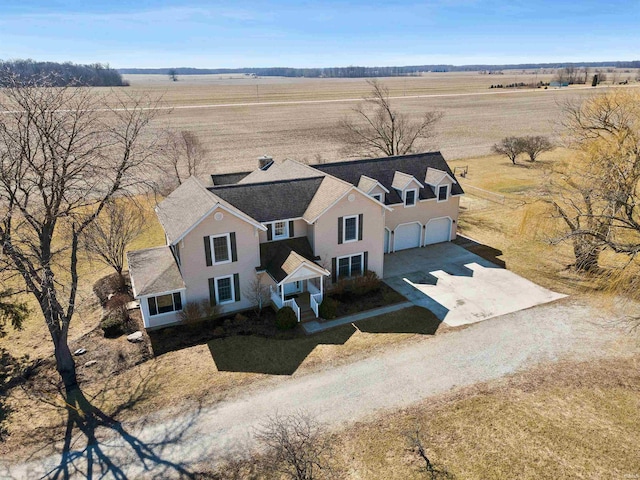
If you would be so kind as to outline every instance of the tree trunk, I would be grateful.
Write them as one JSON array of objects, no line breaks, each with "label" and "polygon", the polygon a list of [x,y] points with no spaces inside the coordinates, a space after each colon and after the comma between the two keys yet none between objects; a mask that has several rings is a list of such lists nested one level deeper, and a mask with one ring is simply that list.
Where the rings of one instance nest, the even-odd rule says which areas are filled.
[{"label": "tree trunk", "polygon": [[61,377],[65,386],[66,393],[68,393],[78,388],[75,363],[64,335],[59,334],[53,338],[57,370]]},{"label": "tree trunk", "polygon": [[588,272],[598,269],[599,256],[601,252],[601,248],[591,244],[583,239],[579,238],[574,238],[573,245],[575,260],[575,270]]}]

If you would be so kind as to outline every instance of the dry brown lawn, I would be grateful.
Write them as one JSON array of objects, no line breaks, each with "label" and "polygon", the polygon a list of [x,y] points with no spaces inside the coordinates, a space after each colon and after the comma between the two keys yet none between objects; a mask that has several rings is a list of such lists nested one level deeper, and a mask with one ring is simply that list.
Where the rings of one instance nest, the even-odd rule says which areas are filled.
[{"label": "dry brown lawn", "polygon": [[397,480],[428,478],[423,472],[424,462],[407,445],[403,434],[420,428],[424,445],[430,457],[440,470],[446,470],[456,479],[585,479],[635,478],[640,471],[640,457],[635,453],[640,439],[640,358],[632,357],[582,363],[564,361],[547,365],[494,382],[475,386],[438,397],[408,409],[380,415],[368,421],[358,423],[336,434],[338,460],[352,478]]}]

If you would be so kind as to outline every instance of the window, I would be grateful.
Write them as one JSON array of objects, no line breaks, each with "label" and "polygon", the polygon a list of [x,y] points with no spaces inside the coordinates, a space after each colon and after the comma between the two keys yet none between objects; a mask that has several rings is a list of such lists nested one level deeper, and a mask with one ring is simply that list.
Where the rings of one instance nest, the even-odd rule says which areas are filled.
[{"label": "window", "polygon": [[443,185],[438,187],[438,202],[442,201],[446,201],[448,198],[448,192],[449,188],[448,185]]},{"label": "window", "polygon": [[225,277],[219,277],[215,279],[216,299],[216,304],[223,304],[233,302],[235,301],[233,276],[227,276]]},{"label": "window", "polygon": [[360,275],[363,273],[363,262],[364,253],[359,253],[359,254],[342,257],[338,258],[337,261],[338,277],[350,277]]},{"label": "window", "polygon": [[226,263],[230,261],[230,252],[231,248],[230,243],[230,238],[229,234],[223,234],[225,235],[213,236],[211,238],[212,246],[213,264]]},{"label": "window", "polygon": [[273,233],[273,238],[278,239],[289,238],[288,226],[288,222],[284,221],[274,222]]},{"label": "window", "polygon": [[383,202],[382,194],[378,193],[379,194],[372,194],[371,196],[378,201]]},{"label": "window", "polygon": [[180,292],[175,292],[177,293],[168,294],[155,297],[148,297],[148,303],[150,317],[151,316],[182,310],[182,301]]},{"label": "window", "polygon": [[350,257],[343,257],[338,260],[338,276],[341,277],[349,277],[350,275]]},{"label": "window", "polygon": [[358,216],[351,216],[349,217],[344,217],[344,242],[354,241],[358,240]]},{"label": "window", "polygon": [[407,190],[405,193],[405,206],[414,206],[416,202],[416,191],[417,190],[413,189],[411,190]]}]

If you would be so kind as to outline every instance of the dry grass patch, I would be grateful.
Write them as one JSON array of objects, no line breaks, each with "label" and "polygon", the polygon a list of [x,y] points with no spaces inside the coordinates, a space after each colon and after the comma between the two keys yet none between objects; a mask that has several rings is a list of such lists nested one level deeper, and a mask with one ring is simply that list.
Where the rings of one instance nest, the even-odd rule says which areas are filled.
[{"label": "dry grass patch", "polygon": [[640,423],[640,357],[610,359],[581,363],[565,362],[545,365],[500,381],[475,386],[425,402],[415,407],[383,416],[368,422],[359,423],[336,434],[342,462],[351,473],[350,478],[387,479],[410,479],[427,478],[419,470],[423,464],[416,454],[407,448],[402,434],[421,426],[425,445],[434,462],[460,479],[514,479],[622,478],[640,472],[640,457],[630,453],[637,450],[640,434],[637,427]]},{"label": "dry grass patch", "polygon": [[[253,335],[224,338],[166,353],[137,364],[131,364],[148,358],[147,343],[131,344],[123,337],[107,340],[94,331],[86,339],[94,338],[88,353],[79,360],[79,372],[83,390],[92,403],[107,413],[116,412],[119,420],[129,420],[155,412],[171,415],[166,409],[177,405],[181,410],[206,406],[269,382],[276,382],[290,375],[306,375],[323,368],[329,368],[410,343],[424,341],[433,335],[452,330],[439,322],[429,311],[418,307],[411,308],[335,328],[312,336],[300,335],[288,339],[266,338]],[[11,390],[8,400],[14,411],[10,418],[10,437],[3,445],[0,454],[23,457],[46,439],[62,434],[65,412],[41,401],[53,401],[58,407],[62,405],[50,383],[58,381],[52,360],[47,365],[38,375],[37,383],[27,384],[25,392],[19,388]],[[97,358],[100,363],[91,367],[82,367],[83,363]]]}]

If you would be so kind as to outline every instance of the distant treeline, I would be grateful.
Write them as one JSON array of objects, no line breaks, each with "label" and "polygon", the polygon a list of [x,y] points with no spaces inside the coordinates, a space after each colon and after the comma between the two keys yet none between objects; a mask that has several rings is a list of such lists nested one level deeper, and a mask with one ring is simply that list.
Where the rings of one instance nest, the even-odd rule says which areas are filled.
[{"label": "distant treeline", "polygon": [[220,74],[242,74],[262,76],[307,77],[349,78],[370,77],[407,76],[429,71],[436,72],[485,71],[493,71],[515,69],[519,70],[532,69],[554,69],[570,67],[605,67],[628,68],[640,68],[640,60],[633,61],[586,62],[574,63],[569,62],[551,63],[540,63],[493,65],[465,65],[461,66],[449,65],[425,65],[390,67],[363,67],[359,66],[320,68],[288,68],[284,67],[221,69],[205,69],[184,67],[176,68],[126,68],[117,70],[123,74],[161,74],[168,75],[171,70],[177,75]]},{"label": "distant treeline", "polygon": [[6,86],[7,79],[5,75],[10,74],[25,82],[46,78],[47,84],[55,86],[66,86],[70,85],[81,86],[128,86],[128,82],[124,81],[120,72],[106,65],[100,64],[81,65],[71,63],[39,62],[28,59],[24,60],[0,61],[0,86]]}]

